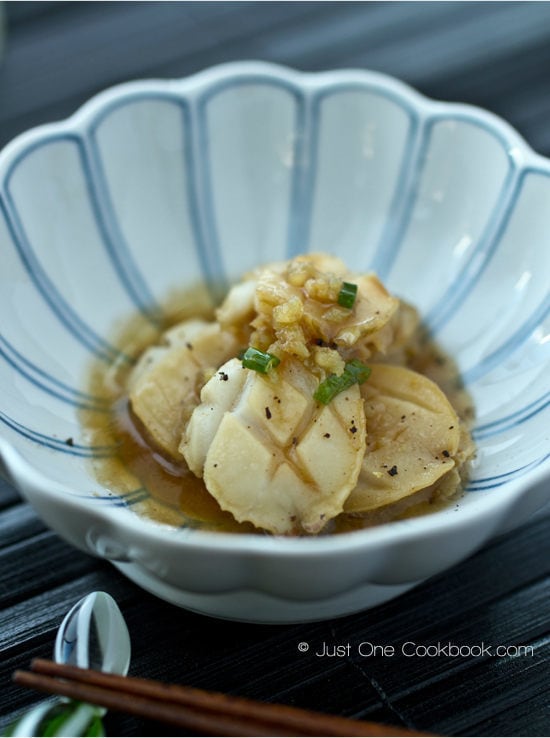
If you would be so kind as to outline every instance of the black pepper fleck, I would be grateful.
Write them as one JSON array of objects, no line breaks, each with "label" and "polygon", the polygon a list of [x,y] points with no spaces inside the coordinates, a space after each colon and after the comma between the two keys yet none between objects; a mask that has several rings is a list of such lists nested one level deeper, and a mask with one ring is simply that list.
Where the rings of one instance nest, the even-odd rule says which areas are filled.
[{"label": "black pepper fleck", "polygon": [[227,373],[222,371],[218,372],[221,381],[228,381],[229,377]]},{"label": "black pepper fleck", "polygon": [[330,432],[329,434],[328,432],[324,434],[325,439],[326,438],[330,438]]},{"label": "black pepper fleck", "polygon": [[272,414],[269,407],[267,405],[265,408],[265,414],[267,419],[270,420],[272,416]]},{"label": "black pepper fleck", "polygon": [[190,342],[186,342],[186,346],[189,350],[193,350],[193,346]]},{"label": "black pepper fleck", "polygon": [[396,465],[394,465],[388,470],[388,474],[391,476],[394,476],[398,474],[398,470]]},{"label": "black pepper fleck", "polygon": [[447,458],[451,457],[449,451],[445,449],[445,450],[442,451],[442,455]]},{"label": "black pepper fleck", "polygon": [[70,437],[65,440],[65,444],[71,447],[75,446],[74,445],[74,441],[72,437]]}]

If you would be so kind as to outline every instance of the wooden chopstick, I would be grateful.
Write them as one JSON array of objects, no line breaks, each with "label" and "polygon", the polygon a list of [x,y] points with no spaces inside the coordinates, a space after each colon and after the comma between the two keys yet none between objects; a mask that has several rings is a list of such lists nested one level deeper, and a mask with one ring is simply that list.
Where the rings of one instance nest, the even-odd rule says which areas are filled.
[{"label": "wooden chopstick", "polygon": [[16,671],[13,676],[14,682],[51,694],[57,694],[94,704],[116,711],[124,712],[167,723],[206,735],[225,736],[424,736],[428,734],[409,731],[401,728],[329,715],[278,704],[265,703],[225,694],[145,679],[121,676],[59,664],[43,659],[34,659],[31,664],[32,672]]}]

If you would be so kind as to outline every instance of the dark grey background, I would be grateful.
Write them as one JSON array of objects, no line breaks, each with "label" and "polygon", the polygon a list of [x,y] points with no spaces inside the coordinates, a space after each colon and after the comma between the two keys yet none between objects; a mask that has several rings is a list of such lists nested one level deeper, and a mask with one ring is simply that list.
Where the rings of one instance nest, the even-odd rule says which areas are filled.
[{"label": "dark grey background", "polygon": [[[39,696],[10,684],[12,670],[27,666],[32,656],[50,656],[56,628],[69,605],[93,589],[105,589],[117,599],[128,621],[134,648],[132,674],[174,681],[450,735],[548,735],[550,716],[548,667],[549,655],[549,514],[492,543],[469,560],[402,597],[363,614],[313,625],[256,626],[227,623],[191,614],[151,597],[120,576],[110,565],[76,552],[46,528],[12,488],[0,481],[0,729]],[[363,66],[395,75],[432,97],[478,104],[508,119],[539,153],[550,154],[550,3],[392,3],[269,3],[170,3],[6,2],[8,33],[6,53],[0,68],[0,146],[28,127],[67,116],[93,94],[110,85],[139,77],[181,77],[218,62],[240,59],[271,60],[307,70]],[[534,656],[513,658],[412,658],[396,657],[324,659],[298,652],[297,643],[308,640],[314,650],[325,640],[355,646],[363,641],[399,647],[406,639],[422,643],[533,645]],[[123,716],[109,715],[106,722],[111,735],[176,735],[170,728]]]}]

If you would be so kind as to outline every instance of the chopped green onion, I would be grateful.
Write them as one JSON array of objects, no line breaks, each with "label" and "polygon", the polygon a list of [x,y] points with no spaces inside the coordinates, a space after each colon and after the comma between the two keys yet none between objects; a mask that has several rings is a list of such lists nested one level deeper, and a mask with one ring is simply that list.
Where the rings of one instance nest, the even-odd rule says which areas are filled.
[{"label": "chopped green onion", "polygon": [[345,364],[345,372],[352,376],[355,380],[356,383],[361,384],[365,382],[369,377],[371,373],[371,369],[356,358]]},{"label": "chopped green onion", "polygon": [[313,396],[316,401],[326,405],[338,394],[355,384],[362,384],[367,380],[372,370],[358,360],[353,360],[346,363],[344,372],[339,376],[333,374],[320,383]]},{"label": "chopped green onion", "polygon": [[319,384],[313,396],[316,401],[327,406],[335,396],[355,383],[349,376],[344,373],[340,376],[332,374]]},{"label": "chopped green onion", "polygon": [[337,300],[339,305],[346,308],[351,309],[355,302],[358,288],[356,284],[345,282],[343,282]]},{"label": "chopped green onion", "polygon": [[276,367],[280,363],[280,359],[276,356],[252,347],[249,347],[244,353],[242,357],[242,367],[250,369],[262,373],[267,374],[271,369]]}]

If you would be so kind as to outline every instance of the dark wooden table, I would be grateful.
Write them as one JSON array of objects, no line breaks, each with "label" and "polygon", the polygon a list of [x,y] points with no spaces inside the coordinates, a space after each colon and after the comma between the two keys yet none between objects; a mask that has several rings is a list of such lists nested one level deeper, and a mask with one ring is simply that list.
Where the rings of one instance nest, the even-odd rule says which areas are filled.
[{"label": "dark wooden table", "polygon": [[[550,724],[549,673],[550,515],[541,512],[527,525],[491,543],[468,560],[392,602],[355,616],[312,625],[254,626],[219,621],[186,612],[148,595],[121,576],[111,565],[75,551],[47,529],[12,487],[0,482],[0,730],[40,697],[11,683],[12,670],[27,666],[32,656],[50,657],[57,626],[70,605],[86,593],[100,588],[114,595],[127,619],[133,643],[132,673],[434,732],[444,735],[548,735]],[[550,3],[299,3],[172,3],[6,2],[7,49],[0,70],[0,146],[30,126],[67,116],[91,95],[112,84],[141,77],[180,77],[222,61],[250,58],[269,60],[308,70],[361,66],[396,75],[432,97],[478,104],[508,119],[540,153],[550,155]],[[112,713],[105,721],[110,735],[177,735],[171,728]],[[453,643],[470,652],[459,656],[407,656],[400,651],[407,641],[423,646]],[[333,658],[314,656],[323,641],[351,646],[349,657]],[[360,643],[395,647],[395,655],[368,657],[357,652]],[[482,645],[511,647],[507,656],[474,655]],[[307,654],[297,648],[302,641],[311,645]]]}]

